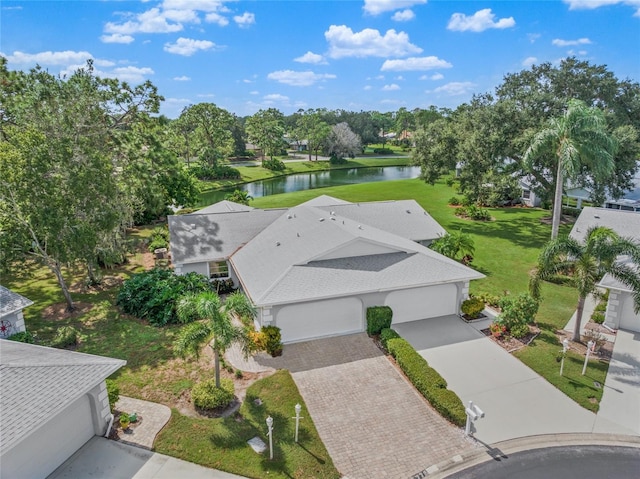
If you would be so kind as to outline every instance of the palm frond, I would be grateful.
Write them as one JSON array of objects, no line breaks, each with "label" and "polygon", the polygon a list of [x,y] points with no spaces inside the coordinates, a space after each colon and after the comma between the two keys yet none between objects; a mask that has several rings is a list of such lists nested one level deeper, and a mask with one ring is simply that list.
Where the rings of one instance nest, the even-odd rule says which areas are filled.
[{"label": "palm frond", "polygon": [[205,322],[194,322],[196,323],[191,323],[182,328],[173,344],[173,348],[176,354],[182,357],[187,357],[194,356],[198,358],[201,347],[211,338],[212,332],[209,324]]}]

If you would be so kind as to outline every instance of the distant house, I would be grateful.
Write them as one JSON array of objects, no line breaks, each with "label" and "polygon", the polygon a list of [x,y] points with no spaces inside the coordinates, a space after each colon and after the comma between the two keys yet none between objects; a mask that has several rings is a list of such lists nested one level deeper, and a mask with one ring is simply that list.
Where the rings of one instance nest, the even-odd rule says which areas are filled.
[{"label": "distant house", "polygon": [[5,287],[0,285],[0,338],[6,338],[17,333],[26,331],[26,328],[23,315],[23,310],[34,302],[12,291]]},{"label": "distant house", "polygon": [[[604,208],[584,207],[571,231],[570,236],[579,241],[583,241],[589,228],[600,226],[609,227],[621,236],[630,238],[640,241],[640,216],[631,211],[627,211]],[[605,325],[613,329],[625,329],[640,332],[640,316],[634,312],[633,293],[629,287],[607,274],[598,285],[609,290],[609,296],[605,318]],[[629,258],[619,258],[620,261],[629,262]]]},{"label": "distant house", "polygon": [[521,189],[521,197],[522,203],[528,206],[533,207],[537,207],[541,205],[541,200],[532,187],[532,184],[525,178],[521,178],[519,181],[519,185]]},{"label": "distant house", "polygon": [[393,324],[432,317],[457,314],[462,301],[468,297],[469,282],[483,275],[426,247],[446,231],[414,200],[361,203],[351,203],[324,195],[292,208],[263,210],[245,207],[216,204],[192,214],[169,217],[170,240],[175,272],[181,274],[194,271],[213,279],[231,278],[251,300],[258,310],[256,326],[274,325],[280,328],[284,343],[364,331],[366,327],[366,311],[368,307],[386,305],[393,309]]},{"label": "distant house", "polygon": [[108,401],[105,379],[127,363],[122,360],[108,358],[5,340],[0,340],[0,395],[2,402],[0,409],[0,478],[5,479],[32,478],[45,478],[95,435],[104,435],[112,417]]}]

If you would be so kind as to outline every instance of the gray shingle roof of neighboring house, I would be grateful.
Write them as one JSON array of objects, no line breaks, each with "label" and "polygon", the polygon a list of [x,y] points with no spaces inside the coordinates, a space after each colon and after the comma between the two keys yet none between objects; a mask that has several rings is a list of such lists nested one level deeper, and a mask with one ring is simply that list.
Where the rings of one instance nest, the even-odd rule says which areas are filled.
[{"label": "gray shingle roof of neighboring house", "polygon": [[0,452],[4,452],[37,428],[45,421],[99,384],[107,377],[124,365],[127,361],[4,340],[0,340],[0,405],[0,425]]},{"label": "gray shingle roof of neighboring house", "polygon": [[198,214],[223,213],[229,212],[248,211],[255,209],[253,207],[246,205],[226,200],[224,200],[208,206],[193,213]]},{"label": "gray shingle roof of neighboring house", "polygon": [[[242,282],[245,291],[257,306],[287,302],[301,301],[321,297],[333,291],[346,295],[386,288],[378,274],[377,281],[366,270],[377,269],[388,262],[388,273],[398,287],[407,287],[480,278],[484,276],[473,270],[440,255],[411,240],[351,219],[336,212],[332,214],[323,209],[303,204],[284,213],[229,259]],[[334,285],[323,285],[320,277],[330,278]],[[403,253],[405,259],[401,262],[389,255]],[[370,265],[345,269],[346,264],[363,265],[368,261]],[[351,258],[365,253],[378,258]],[[343,265],[344,270],[340,270],[339,264]]]},{"label": "gray shingle roof of neighboring house", "polygon": [[201,214],[195,213],[168,217],[172,260],[174,264],[196,263],[227,258],[285,212],[287,210],[267,210],[251,209],[253,210],[222,213]]},{"label": "gray shingle roof of neighboring house", "polygon": [[23,309],[33,304],[33,302],[19,294],[12,291],[5,287],[0,285],[0,317],[2,317]]},{"label": "gray shingle roof of neighboring house", "polygon": [[579,241],[583,241],[589,228],[597,226],[604,226],[612,229],[620,236],[640,240],[640,214],[635,212],[618,210],[606,208],[584,207],[571,231],[570,236]]},{"label": "gray shingle roof of neighboring house", "polygon": [[341,199],[340,199],[327,195],[320,195],[304,203],[305,204],[311,206],[326,206],[346,204],[353,204],[349,202]]}]

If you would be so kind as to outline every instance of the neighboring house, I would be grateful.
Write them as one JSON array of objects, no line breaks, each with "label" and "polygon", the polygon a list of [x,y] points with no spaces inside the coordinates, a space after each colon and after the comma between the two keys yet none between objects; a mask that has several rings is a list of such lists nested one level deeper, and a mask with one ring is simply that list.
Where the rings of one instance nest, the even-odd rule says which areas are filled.
[{"label": "neighboring house", "polygon": [[570,199],[576,199],[576,208],[581,209],[582,207],[582,202],[585,201],[593,203],[592,194],[593,194],[591,190],[587,188],[581,187],[575,186],[577,187],[569,187],[565,188],[565,192],[564,196]]},{"label": "neighboring house", "polygon": [[274,325],[280,328],[284,343],[364,331],[366,309],[371,306],[388,305],[393,309],[393,324],[458,313],[462,301],[468,297],[469,282],[484,275],[425,247],[447,232],[414,200],[362,203],[351,203],[326,196],[321,196],[294,208],[219,212],[217,204],[194,214],[168,217],[175,272],[179,274],[195,271],[214,279],[231,277],[242,289],[258,310],[256,326]]},{"label": "neighboring house", "polygon": [[532,207],[536,207],[540,206],[541,200],[539,196],[535,192],[532,187],[531,183],[525,178],[521,178],[519,181],[519,185],[521,189],[521,197],[522,203],[528,206]]},{"label": "neighboring house", "polygon": [[0,339],[0,396],[2,400],[0,411],[0,477],[4,479],[27,478],[45,478],[95,435],[104,435],[111,418],[105,382],[106,378],[125,365],[126,361]]},{"label": "neighboring house", "polygon": [[[640,215],[631,212],[604,208],[584,207],[569,235],[579,241],[584,241],[586,233],[590,228],[598,226],[608,227],[615,231],[618,235],[640,241]],[[607,308],[605,315],[605,325],[613,329],[625,329],[640,332],[640,316],[634,312],[633,294],[629,287],[621,283],[607,273],[598,285],[609,290],[609,296]],[[621,261],[628,261],[628,258],[620,258]]]},{"label": "neighboring house", "polygon": [[627,211],[636,212],[640,212],[640,200],[627,198],[624,198],[616,200],[612,199],[605,200],[604,207],[608,209]]},{"label": "neighboring house", "polygon": [[26,328],[23,315],[23,309],[33,304],[32,301],[12,291],[5,287],[0,285],[0,338],[6,338],[17,333],[26,331]]}]

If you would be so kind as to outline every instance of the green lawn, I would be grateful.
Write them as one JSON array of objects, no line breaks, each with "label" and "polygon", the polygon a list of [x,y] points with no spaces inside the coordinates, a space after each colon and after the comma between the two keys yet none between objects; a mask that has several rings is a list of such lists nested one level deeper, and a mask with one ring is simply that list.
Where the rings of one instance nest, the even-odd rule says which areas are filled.
[{"label": "green lawn", "polygon": [[[295,421],[291,419],[294,414],[295,403],[304,403],[288,370],[280,370],[275,374],[252,385],[247,391],[247,397],[238,414],[232,417],[216,419],[197,419],[184,416],[174,410],[171,421],[162,431],[155,443],[156,451],[210,467],[254,478],[339,478],[340,474],[336,470],[305,408],[302,409],[298,443],[294,442]],[[259,435],[268,446],[266,419],[270,415],[274,420],[274,460],[269,460],[268,451],[261,455],[254,453],[245,443],[250,439]],[[255,403],[258,398],[262,401],[262,406]]]},{"label": "green lawn", "polygon": [[[550,237],[550,226],[541,222],[541,218],[549,215],[548,211],[531,208],[489,208],[494,221],[488,222],[475,222],[455,217],[453,208],[448,205],[448,200],[457,193],[442,181],[431,186],[418,179],[413,179],[333,187],[258,198],[252,201],[251,205],[257,207],[282,207],[296,205],[321,194],[331,195],[348,201],[357,202],[384,200],[414,199],[448,231],[461,229],[472,236],[475,244],[475,253],[472,266],[487,277],[471,283],[471,292],[484,292],[501,295],[507,291],[513,295],[527,291],[529,274],[536,263],[540,249]],[[593,379],[603,384],[609,364],[593,359],[589,371],[591,379],[580,376],[581,366],[577,370],[567,363],[565,377],[559,377],[559,368],[555,360],[556,353],[561,347],[553,332],[564,327],[574,312],[578,298],[575,290],[567,286],[545,284],[537,321],[544,333],[528,347],[516,354],[518,358],[585,408],[596,411],[603,391],[593,386]],[[560,234],[568,234],[570,226],[561,226]]]}]

